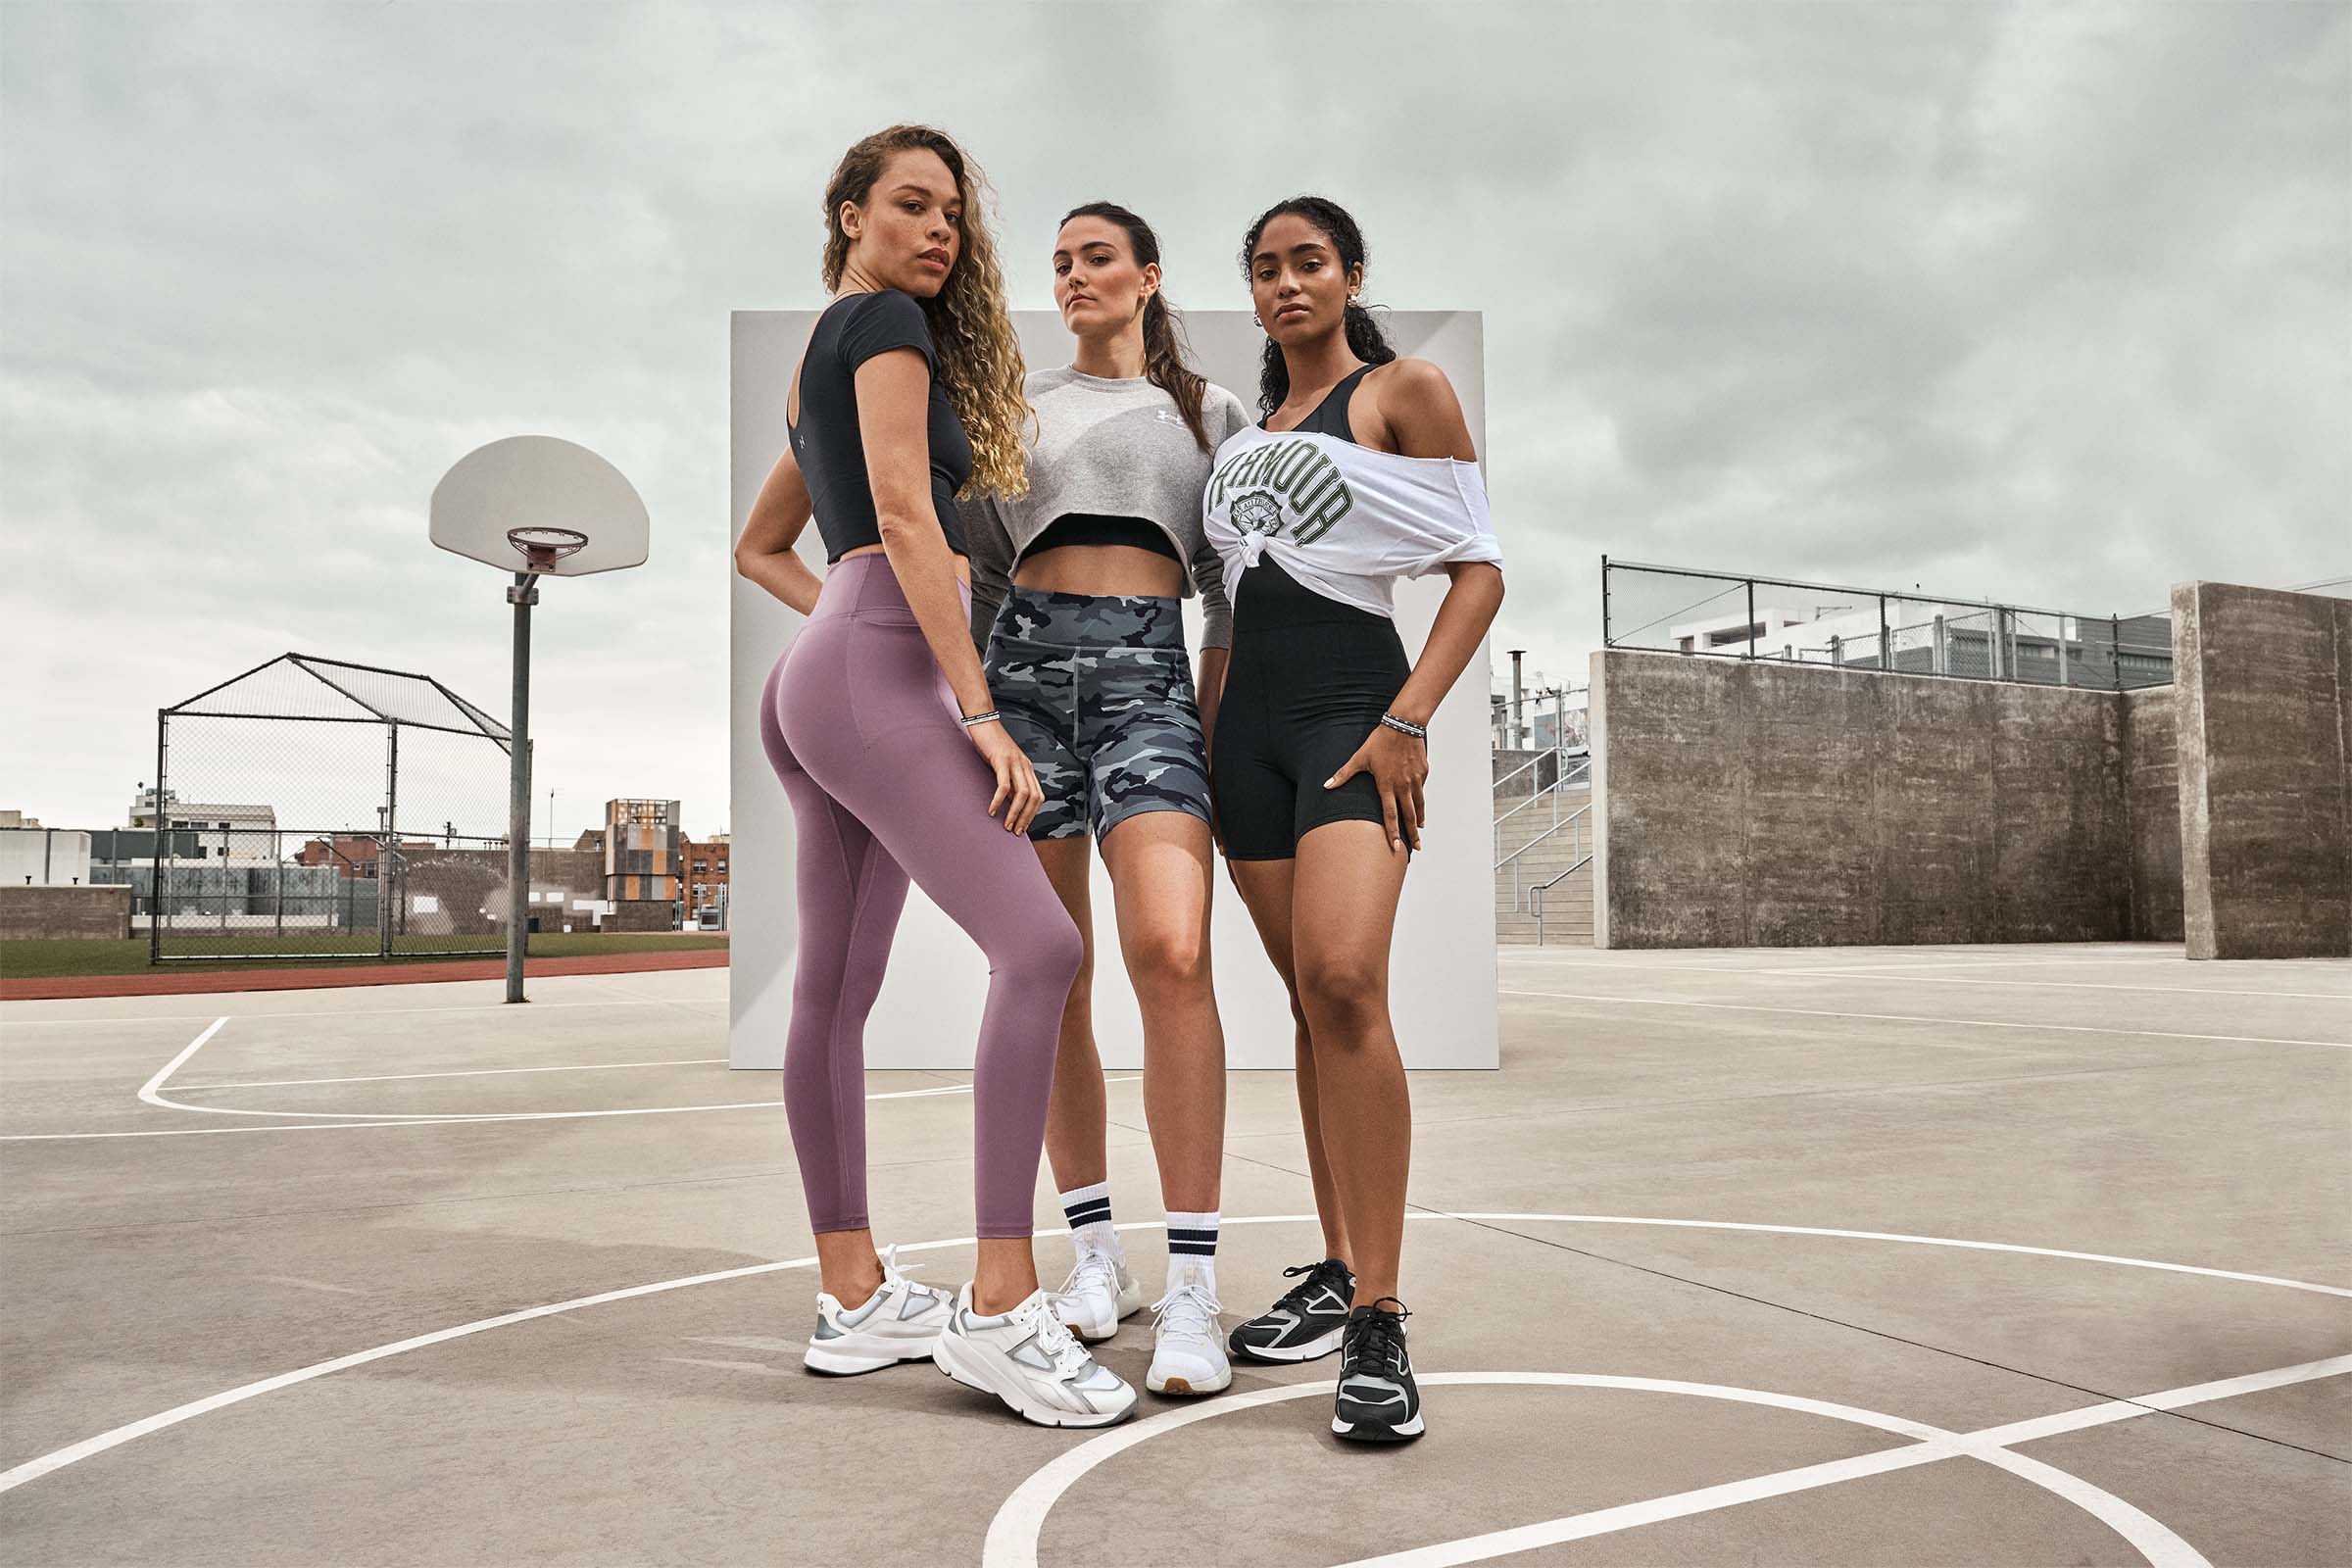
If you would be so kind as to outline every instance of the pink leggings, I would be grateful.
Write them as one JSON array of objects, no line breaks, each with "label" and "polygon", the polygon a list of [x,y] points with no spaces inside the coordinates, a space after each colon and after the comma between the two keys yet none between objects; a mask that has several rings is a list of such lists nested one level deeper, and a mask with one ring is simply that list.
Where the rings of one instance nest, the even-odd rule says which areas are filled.
[{"label": "pink leggings", "polygon": [[784,1098],[814,1232],[867,1229],[862,1032],[879,990],[909,878],[983,949],[992,975],[979,1029],[974,1079],[977,1236],[1028,1238],[1061,1013],[1083,956],[1083,942],[1024,835],[1009,833],[987,810],[995,779],[958,721],[958,708],[884,555],[847,557],[828,569],[816,609],[768,678],[761,709],[761,743],[794,808],[799,952],[784,1065]]}]

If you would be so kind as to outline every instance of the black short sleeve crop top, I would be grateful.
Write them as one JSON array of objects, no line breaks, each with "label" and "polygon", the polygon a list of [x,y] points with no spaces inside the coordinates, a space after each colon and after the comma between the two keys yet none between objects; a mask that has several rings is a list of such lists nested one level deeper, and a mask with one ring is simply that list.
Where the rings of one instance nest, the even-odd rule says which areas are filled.
[{"label": "black short sleeve crop top", "polygon": [[933,502],[947,544],[953,553],[968,556],[954,497],[970,479],[974,460],[968,438],[937,375],[938,358],[922,309],[909,294],[895,289],[843,296],[822,313],[812,333],[800,368],[798,416],[787,421],[791,447],[804,477],[829,564],[855,549],[881,543],[863,449],[855,383],[857,368],[877,355],[906,347],[918,351],[932,370],[926,422]]}]

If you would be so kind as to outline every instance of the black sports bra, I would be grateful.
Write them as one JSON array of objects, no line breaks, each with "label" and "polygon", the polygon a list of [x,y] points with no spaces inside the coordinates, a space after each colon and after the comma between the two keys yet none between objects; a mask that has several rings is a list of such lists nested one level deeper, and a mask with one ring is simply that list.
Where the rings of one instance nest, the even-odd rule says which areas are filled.
[{"label": "black sports bra", "polygon": [[1031,542],[1021,554],[1022,561],[1055,548],[1085,545],[1117,545],[1149,551],[1181,564],[1183,560],[1161,526],[1142,517],[1079,513],[1061,514]]},{"label": "black sports bra", "polygon": [[1269,433],[1286,434],[1301,432],[1323,434],[1358,445],[1350,429],[1349,409],[1353,393],[1360,382],[1377,366],[1366,364],[1342,378],[1306,417],[1289,430]]}]

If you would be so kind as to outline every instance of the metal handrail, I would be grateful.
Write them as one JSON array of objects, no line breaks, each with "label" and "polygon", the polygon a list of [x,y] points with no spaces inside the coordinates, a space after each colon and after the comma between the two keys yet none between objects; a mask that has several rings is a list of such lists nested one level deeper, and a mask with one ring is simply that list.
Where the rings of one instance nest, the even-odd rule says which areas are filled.
[{"label": "metal handrail", "polygon": [[1501,777],[1494,781],[1492,788],[1497,790],[1527,770],[1537,766],[1548,758],[1559,756],[1563,748],[1556,745],[1540,753]]},{"label": "metal handrail", "polygon": [[1568,867],[1531,890],[1533,897],[1533,910],[1537,924],[1536,945],[1543,946],[1544,939],[1544,895],[1550,887],[1591,863],[1594,856],[1588,853]]},{"label": "metal handrail", "polygon": [[[1533,791],[1527,799],[1508,808],[1494,819],[1496,826],[1547,795],[1589,778],[1591,762],[1589,755],[1577,762],[1573,768],[1567,767],[1563,752],[1561,768],[1553,782]],[[1515,769],[1513,773],[1505,776],[1505,781],[1523,769]]]},{"label": "metal handrail", "polygon": [[[1510,864],[1512,876],[1512,907],[1515,912],[1525,908],[1525,896],[1519,885],[1519,858],[1528,851],[1565,828],[1574,827],[1577,832],[1577,843],[1580,850],[1585,842],[1583,822],[1592,808],[1589,802],[1514,851],[1495,866],[1498,872],[1504,863]],[[1580,865],[1592,858],[1588,852],[1576,862]]]},{"label": "metal handrail", "polygon": [[[1563,824],[1558,812],[1560,792],[1580,784],[1589,786],[1592,758],[1588,755],[1572,769],[1563,766],[1553,781],[1531,794],[1528,799],[1515,805],[1494,819],[1492,845],[1494,855],[1494,869],[1498,872],[1534,845],[1557,830]],[[1501,825],[1520,811],[1546,798],[1550,800],[1553,809],[1552,827],[1506,855],[1501,850]]]}]

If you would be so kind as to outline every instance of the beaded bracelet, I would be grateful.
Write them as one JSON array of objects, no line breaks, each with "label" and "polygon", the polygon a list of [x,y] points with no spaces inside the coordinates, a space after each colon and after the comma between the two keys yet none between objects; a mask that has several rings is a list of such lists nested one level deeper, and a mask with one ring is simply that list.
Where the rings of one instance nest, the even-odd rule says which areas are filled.
[{"label": "beaded bracelet", "polygon": [[1001,720],[1000,710],[992,709],[982,713],[962,716],[961,723],[968,729],[990,722]]},{"label": "beaded bracelet", "polygon": [[1392,713],[1384,712],[1379,721],[1384,725],[1417,739],[1426,741],[1428,733],[1426,726],[1403,719]]}]

